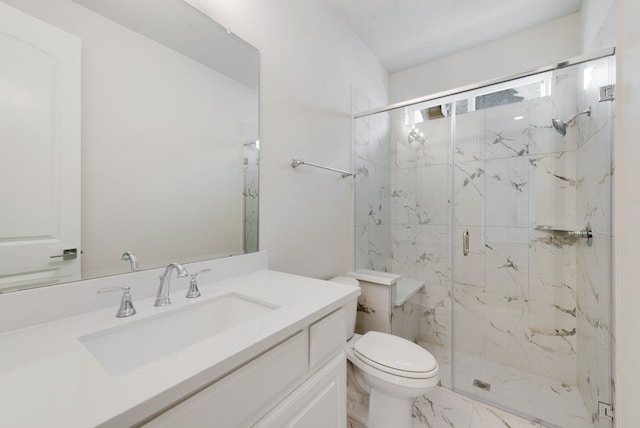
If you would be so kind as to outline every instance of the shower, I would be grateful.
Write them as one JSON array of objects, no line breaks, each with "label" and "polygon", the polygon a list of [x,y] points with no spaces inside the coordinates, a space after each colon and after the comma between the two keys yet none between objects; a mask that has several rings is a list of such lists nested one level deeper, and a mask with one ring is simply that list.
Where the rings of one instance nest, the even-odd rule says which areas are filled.
[{"label": "shower", "polygon": [[[577,428],[613,427],[603,410],[613,401],[611,318],[611,200],[614,103],[600,103],[600,88],[612,84],[616,58],[605,56],[586,60],[582,57],[564,66],[513,78],[501,78],[490,84],[482,82],[354,114],[354,168],[370,174],[360,174],[355,183],[353,232],[356,268],[395,274],[423,284],[422,289],[399,306],[391,308],[391,332],[426,348],[438,362],[443,396],[436,394],[415,401],[414,427],[447,426],[447,422],[475,412],[487,404],[550,427]],[[370,107],[371,99],[354,90],[354,106]],[[419,77],[407,76],[407,85]]]},{"label": "shower", "polygon": [[565,136],[566,134],[566,130],[570,123],[576,118],[580,115],[585,114],[590,117],[591,113],[591,107],[588,107],[584,112],[577,113],[568,119],[563,121],[553,117],[552,122],[554,128],[560,135]]}]

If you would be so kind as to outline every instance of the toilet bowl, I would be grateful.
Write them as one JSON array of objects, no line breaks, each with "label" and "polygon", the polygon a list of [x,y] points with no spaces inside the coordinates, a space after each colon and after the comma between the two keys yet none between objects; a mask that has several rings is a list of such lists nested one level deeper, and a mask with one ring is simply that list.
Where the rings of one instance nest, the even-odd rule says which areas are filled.
[{"label": "toilet bowl", "polygon": [[[356,302],[348,308],[347,320],[347,345],[346,350],[347,358],[350,363],[348,369],[354,372],[348,379],[355,379],[357,388],[369,393],[368,428],[408,428],[412,426],[412,406],[414,400],[436,386],[439,381],[438,365],[434,357],[422,347],[405,339],[385,333],[371,331],[361,335],[354,335],[357,304]],[[348,277],[336,277],[332,281],[350,285],[358,286],[358,281]]]}]

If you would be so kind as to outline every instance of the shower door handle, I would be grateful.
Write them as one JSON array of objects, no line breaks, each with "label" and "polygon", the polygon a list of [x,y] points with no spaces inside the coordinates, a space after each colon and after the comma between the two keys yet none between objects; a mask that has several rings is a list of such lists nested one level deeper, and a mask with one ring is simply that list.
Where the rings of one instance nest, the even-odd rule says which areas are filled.
[{"label": "shower door handle", "polygon": [[468,256],[469,252],[469,231],[467,230],[466,229],[463,233],[463,256]]}]

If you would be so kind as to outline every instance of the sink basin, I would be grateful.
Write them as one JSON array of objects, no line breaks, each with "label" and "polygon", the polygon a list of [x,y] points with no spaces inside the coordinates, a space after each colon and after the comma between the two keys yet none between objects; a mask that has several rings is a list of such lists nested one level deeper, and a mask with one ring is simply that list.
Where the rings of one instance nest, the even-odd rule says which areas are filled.
[{"label": "sink basin", "polygon": [[179,351],[190,345],[218,334],[276,309],[278,306],[235,293],[230,293],[221,296],[172,310],[137,321],[130,322],[124,325],[89,334],[79,338],[84,347],[98,360],[111,375],[119,375],[145,365],[155,360]]}]

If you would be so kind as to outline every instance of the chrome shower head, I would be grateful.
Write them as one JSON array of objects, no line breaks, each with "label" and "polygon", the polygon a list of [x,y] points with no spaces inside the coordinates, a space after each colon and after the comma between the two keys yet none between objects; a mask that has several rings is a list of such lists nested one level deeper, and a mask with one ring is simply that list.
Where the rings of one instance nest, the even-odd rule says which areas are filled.
[{"label": "chrome shower head", "polygon": [[571,123],[573,121],[580,115],[586,114],[587,116],[591,116],[591,107],[588,107],[587,109],[574,115],[565,121],[555,118],[552,119],[552,124],[554,128],[561,136],[565,136],[567,128]]},{"label": "chrome shower head", "polygon": [[556,131],[562,136],[566,136],[566,130],[569,124],[569,122],[560,120],[556,118],[553,118],[552,121],[553,126]]}]

